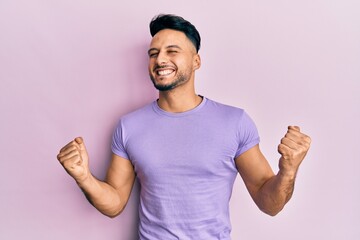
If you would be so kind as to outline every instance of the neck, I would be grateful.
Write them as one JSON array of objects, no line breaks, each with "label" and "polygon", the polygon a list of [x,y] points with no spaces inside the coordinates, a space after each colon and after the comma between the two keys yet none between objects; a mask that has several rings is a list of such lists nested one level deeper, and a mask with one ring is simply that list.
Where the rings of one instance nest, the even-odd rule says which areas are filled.
[{"label": "neck", "polygon": [[188,111],[198,106],[202,101],[202,97],[196,94],[194,90],[192,91],[181,91],[181,89],[174,89],[169,91],[159,92],[159,97],[158,104],[160,108],[168,112],[178,113]]}]

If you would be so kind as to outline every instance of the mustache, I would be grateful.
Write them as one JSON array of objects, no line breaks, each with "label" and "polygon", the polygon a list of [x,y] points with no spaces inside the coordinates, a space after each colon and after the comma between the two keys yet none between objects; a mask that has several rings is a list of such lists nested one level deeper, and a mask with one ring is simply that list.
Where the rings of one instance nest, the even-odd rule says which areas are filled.
[{"label": "mustache", "polygon": [[166,68],[176,68],[174,66],[170,65],[155,65],[153,69],[155,71],[160,70]]}]

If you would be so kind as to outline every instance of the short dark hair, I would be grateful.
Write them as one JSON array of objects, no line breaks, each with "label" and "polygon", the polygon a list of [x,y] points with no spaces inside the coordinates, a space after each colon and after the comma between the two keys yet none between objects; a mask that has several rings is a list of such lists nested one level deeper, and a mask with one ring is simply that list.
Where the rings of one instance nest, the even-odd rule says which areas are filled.
[{"label": "short dark hair", "polygon": [[174,15],[170,14],[161,14],[156,16],[151,20],[150,25],[150,32],[152,37],[157,33],[160,31],[164,29],[170,29],[180,31],[184,33],[187,37],[194,45],[196,49],[197,53],[199,51],[200,47],[201,38],[199,33],[195,27],[195,26],[190,23],[190,22],[179,16]]}]

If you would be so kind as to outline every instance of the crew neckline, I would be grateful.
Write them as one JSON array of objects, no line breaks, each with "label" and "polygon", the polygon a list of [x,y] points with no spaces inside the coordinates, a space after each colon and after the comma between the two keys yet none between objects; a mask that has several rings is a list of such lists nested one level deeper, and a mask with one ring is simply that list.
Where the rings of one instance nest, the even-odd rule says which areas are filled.
[{"label": "crew neckline", "polygon": [[161,109],[156,100],[153,103],[153,108],[155,112],[161,115],[164,115],[170,117],[182,117],[187,116],[199,111],[199,110],[203,108],[203,107],[207,101],[207,98],[203,96],[199,95],[201,98],[202,96],[202,100],[200,104],[194,108],[184,112],[176,113],[166,111],[162,109]]}]

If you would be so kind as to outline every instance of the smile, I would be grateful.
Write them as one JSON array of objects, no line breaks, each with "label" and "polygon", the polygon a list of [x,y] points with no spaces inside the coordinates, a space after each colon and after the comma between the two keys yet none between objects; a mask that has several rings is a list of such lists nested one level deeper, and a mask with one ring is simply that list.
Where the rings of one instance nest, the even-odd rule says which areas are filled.
[{"label": "smile", "polygon": [[161,76],[165,76],[169,75],[175,71],[172,69],[165,69],[163,70],[158,70],[156,71],[157,75]]}]

